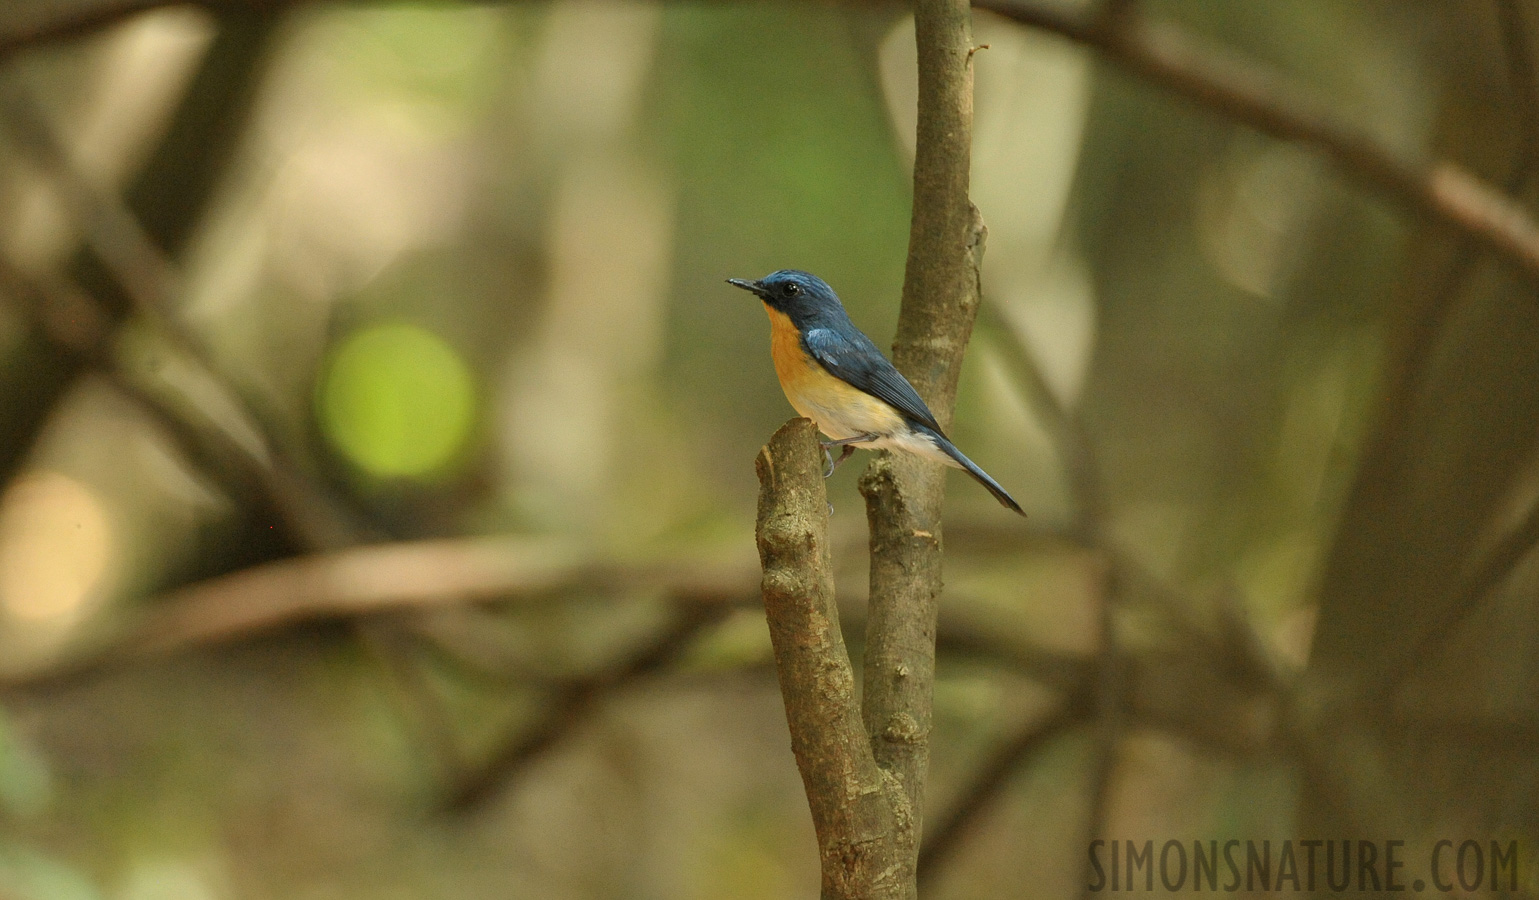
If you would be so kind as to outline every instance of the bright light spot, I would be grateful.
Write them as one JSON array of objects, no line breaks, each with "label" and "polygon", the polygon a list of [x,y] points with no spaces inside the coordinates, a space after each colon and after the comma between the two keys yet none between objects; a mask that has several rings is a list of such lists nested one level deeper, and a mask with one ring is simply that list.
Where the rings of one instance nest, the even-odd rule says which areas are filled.
[{"label": "bright light spot", "polygon": [[401,477],[427,474],[446,465],[464,445],[473,420],[475,387],[471,373],[461,357],[438,336],[415,325],[396,323],[367,328],[348,337],[336,350],[323,377],[319,400],[321,426],[332,443],[357,466],[378,477]]},{"label": "bright light spot", "polygon": [[0,610],[19,624],[42,626],[62,632],[81,618],[100,583],[111,555],[112,536],[110,524],[100,501],[86,486],[59,472],[44,472],[20,478],[0,499]]}]

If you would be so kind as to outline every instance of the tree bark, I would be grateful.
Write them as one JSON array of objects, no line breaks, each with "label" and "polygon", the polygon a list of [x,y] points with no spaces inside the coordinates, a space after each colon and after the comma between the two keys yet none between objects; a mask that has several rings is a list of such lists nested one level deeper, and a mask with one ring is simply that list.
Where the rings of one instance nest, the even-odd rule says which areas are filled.
[{"label": "tree bark", "polygon": [[[914,385],[944,427],[950,426],[964,351],[973,328],[979,300],[979,273],[985,228],[969,197],[972,114],[972,43],[969,4],[964,0],[920,0],[916,7],[919,84],[912,223],[904,289],[893,353],[895,364]],[[929,756],[937,614],[942,585],[941,509],[945,474],[940,466],[912,456],[882,453],[860,480],[871,531],[870,605],[867,626],[863,719],[878,765],[898,778],[916,815],[909,857],[917,856]]]},{"label": "tree bark", "polygon": [[[944,482],[941,466],[906,455],[881,454],[861,479],[871,531],[871,583],[862,707],[855,708],[853,674],[840,633],[833,595],[826,530],[827,504],[815,427],[806,420],[792,420],[761,452],[757,466],[761,483],[758,537],[764,573],[763,591],[793,743],[819,837],[824,897],[917,897],[917,863],[929,753],[942,551],[940,516]],[[961,365],[979,303],[979,271],[985,228],[968,198],[972,118],[972,41],[968,0],[918,0],[915,16],[919,71],[918,122],[910,245],[893,359],[945,427],[951,420]]]},{"label": "tree bark", "polygon": [[852,666],[842,637],[835,600],[827,526],[828,507],[822,471],[823,457],[812,421],[798,417],[780,428],[760,453],[755,464],[761,485],[757,524],[757,538],[763,574],[762,591],[795,756],[804,784],[819,844],[823,900],[914,897],[914,818],[905,794],[893,777],[878,767],[859,717]]}]

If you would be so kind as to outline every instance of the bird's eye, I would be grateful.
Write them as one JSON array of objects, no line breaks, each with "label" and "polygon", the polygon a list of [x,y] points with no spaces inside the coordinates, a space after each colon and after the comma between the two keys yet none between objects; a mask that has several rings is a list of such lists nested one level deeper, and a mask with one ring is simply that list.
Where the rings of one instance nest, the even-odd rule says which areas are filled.
[{"label": "bird's eye", "polygon": [[790,297],[798,295],[801,291],[800,285],[794,283],[788,283],[784,286],[783,291],[784,295]]}]

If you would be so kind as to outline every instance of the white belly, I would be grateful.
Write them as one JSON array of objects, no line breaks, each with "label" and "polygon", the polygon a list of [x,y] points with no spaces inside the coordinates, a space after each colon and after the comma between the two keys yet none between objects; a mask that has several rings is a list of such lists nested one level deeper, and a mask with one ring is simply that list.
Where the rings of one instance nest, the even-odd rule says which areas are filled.
[{"label": "white belly", "polygon": [[855,445],[867,449],[890,449],[914,454],[929,460],[960,469],[960,464],[942,451],[934,441],[926,435],[905,429],[899,432],[878,438],[876,441]]}]

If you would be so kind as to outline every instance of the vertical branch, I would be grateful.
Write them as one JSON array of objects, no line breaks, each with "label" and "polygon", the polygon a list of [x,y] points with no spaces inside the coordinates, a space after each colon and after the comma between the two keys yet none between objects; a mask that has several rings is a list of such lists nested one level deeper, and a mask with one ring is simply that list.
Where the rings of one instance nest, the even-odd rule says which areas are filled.
[{"label": "vertical branch", "polygon": [[[914,385],[944,428],[952,416],[963,353],[971,333],[979,301],[979,272],[985,228],[969,197],[972,103],[972,41],[968,0],[918,0],[915,12],[919,86],[912,222],[903,296],[894,348],[894,363]],[[929,755],[937,610],[941,587],[942,544],[940,514],[944,483],[940,466],[909,455],[881,454],[860,481],[871,530],[871,574],[864,675],[863,721],[878,765],[900,781],[916,818],[905,858],[916,859]]]},{"label": "vertical branch", "polygon": [[780,428],[760,453],[755,465],[761,485],[756,534],[763,572],[762,591],[795,757],[805,785],[819,844],[823,898],[913,898],[913,818],[903,791],[878,766],[860,719],[853,672],[840,629],[833,584],[822,457],[812,421],[798,417]]}]

